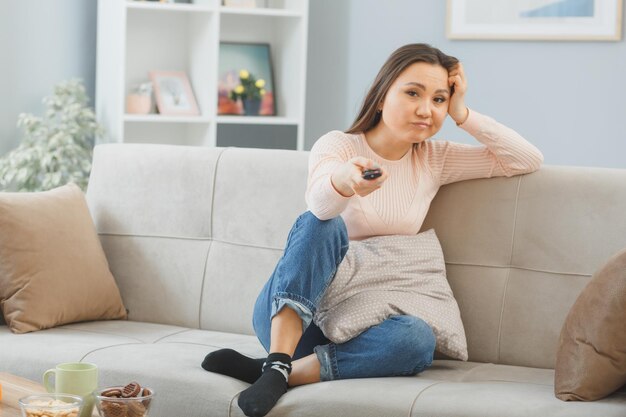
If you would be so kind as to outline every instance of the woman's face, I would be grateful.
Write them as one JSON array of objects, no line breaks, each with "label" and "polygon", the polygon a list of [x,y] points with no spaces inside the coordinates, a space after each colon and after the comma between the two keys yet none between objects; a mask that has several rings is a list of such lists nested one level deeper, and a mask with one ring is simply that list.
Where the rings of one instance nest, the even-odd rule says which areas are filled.
[{"label": "woman's face", "polygon": [[408,143],[419,143],[431,137],[439,131],[447,114],[450,95],[450,89],[448,85],[448,71],[441,66],[422,62],[418,62],[405,69],[392,84],[387,92],[382,107],[382,120],[384,130],[396,141]]}]

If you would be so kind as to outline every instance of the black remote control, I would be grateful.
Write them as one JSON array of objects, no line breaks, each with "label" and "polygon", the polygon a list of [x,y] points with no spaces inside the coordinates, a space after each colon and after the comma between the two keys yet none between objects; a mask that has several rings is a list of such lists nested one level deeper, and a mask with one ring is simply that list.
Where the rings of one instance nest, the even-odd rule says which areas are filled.
[{"label": "black remote control", "polygon": [[362,177],[367,180],[372,180],[381,176],[382,174],[381,170],[379,169],[372,169],[368,170],[364,170],[362,174]]}]

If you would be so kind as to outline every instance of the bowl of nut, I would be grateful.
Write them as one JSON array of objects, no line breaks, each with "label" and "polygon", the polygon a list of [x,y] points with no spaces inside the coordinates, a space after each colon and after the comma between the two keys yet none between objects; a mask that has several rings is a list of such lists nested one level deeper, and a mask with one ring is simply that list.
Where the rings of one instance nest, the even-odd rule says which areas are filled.
[{"label": "bowl of nut", "polygon": [[82,409],[83,403],[83,399],[78,396],[66,394],[42,394],[38,395],[33,395],[21,398],[18,400],[23,417],[39,417],[43,416],[56,417],[77,417]]},{"label": "bowl of nut", "polygon": [[151,388],[143,387],[138,382],[132,382],[125,385],[109,387],[94,392],[94,396],[96,400],[96,406],[101,417],[147,417],[152,400],[154,396],[154,392]]}]

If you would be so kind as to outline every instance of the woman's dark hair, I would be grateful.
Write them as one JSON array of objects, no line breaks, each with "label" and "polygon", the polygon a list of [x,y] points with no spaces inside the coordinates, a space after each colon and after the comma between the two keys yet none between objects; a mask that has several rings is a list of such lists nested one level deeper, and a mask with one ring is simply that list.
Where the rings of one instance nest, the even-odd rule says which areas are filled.
[{"label": "woman's dark hair", "polygon": [[411,65],[418,62],[423,62],[431,64],[439,65],[449,72],[458,65],[459,61],[457,58],[446,55],[438,49],[426,44],[409,44],[399,48],[392,53],[380,70],[368,92],[365,97],[358,115],[352,125],[345,133],[354,133],[367,132],[378,124],[381,118],[381,113],[376,110],[383,102],[386,94],[393,83],[402,72]]}]

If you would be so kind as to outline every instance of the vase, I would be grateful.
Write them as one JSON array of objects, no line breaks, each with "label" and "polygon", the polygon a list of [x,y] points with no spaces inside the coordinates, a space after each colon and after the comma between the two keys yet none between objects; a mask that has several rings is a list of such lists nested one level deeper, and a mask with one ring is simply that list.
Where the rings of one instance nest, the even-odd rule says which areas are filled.
[{"label": "vase", "polygon": [[244,114],[250,116],[259,115],[261,104],[261,100],[259,99],[245,99],[244,101],[243,99],[243,104]]},{"label": "vase", "polygon": [[126,104],[126,109],[127,113],[132,114],[149,114],[151,107],[151,99],[150,95],[138,94],[128,94]]}]

